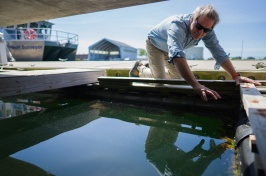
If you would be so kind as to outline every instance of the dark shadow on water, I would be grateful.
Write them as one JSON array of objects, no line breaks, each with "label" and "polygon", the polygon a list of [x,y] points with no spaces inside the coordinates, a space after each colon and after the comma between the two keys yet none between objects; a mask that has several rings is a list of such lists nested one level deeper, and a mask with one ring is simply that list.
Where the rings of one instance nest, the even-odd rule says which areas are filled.
[{"label": "dark shadow on water", "polygon": [[42,169],[34,165],[17,159],[10,157],[7,157],[0,159],[0,167],[1,175],[10,176],[32,176],[52,176],[54,175],[50,173],[45,171]]}]

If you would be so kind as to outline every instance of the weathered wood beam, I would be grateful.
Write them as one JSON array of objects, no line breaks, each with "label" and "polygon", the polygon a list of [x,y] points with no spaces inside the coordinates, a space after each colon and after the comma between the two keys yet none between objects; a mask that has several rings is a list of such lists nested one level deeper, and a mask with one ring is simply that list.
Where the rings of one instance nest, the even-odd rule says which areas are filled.
[{"label": "weathered wood beam", "polygon": [[[183,94],[195,96],[196,94],[192,87],[186,83],[186,81],[179,79],[181,80],[175,79],[165,79],[143,78],[121,77],[107,77],[103,76],[98,78],[100,86],[107,88],[119,89],[128,91],[129,90],[143,91],[154,92],[161,92],[170,93],[170,92]],[[239,88],[235,83],[234,81],[214,80],[199,80],[199,82],[207,87],[212,89],[216,91],[221,95],[233,96],[237,95],[238,96]],[[238,97],[233,97],[233,98],[237,98]]]},{"label": "weathered wood beam", "polygon": [[260,158],[261,158],[264,170],[266,170],[266,149],[265,151],[266,142],[266,99],[257,89],[254,85],[255,84],[244,83],[240,85],[240,92],[244,108],[250,121],[253,132],[256,138],[257,147],[259,152]]},{"label": "weathered wood beam", "polygon": [[[116,84],[119,85],[130,86],[134,83],[153,83],[162,84],[181,85],[187,85],[189,86],[185,80],[179,79],[163,79],[147,78],[143,78],[135,77],[137,78],[131,77],[111,77],[103,76],[98,78],[100,84],[103,85],[110,85],[110,83]],[[199,80],[199,82],[207,87],[215,87],[219,89],[223,89],[223,90],[227,89],[231,90],[236,88],[235,82],[231,80],[226,81],[222,80]]]},{"label": "weathered wood beam", "polygon": [[97,82],[97,77],[104,75],[104,71],[87,69],[58,69],[56,70],[45,70],[33,71],[9,72],[0,74],[0,97],[2,97],[21,94],[49,90],[86,84]]}]

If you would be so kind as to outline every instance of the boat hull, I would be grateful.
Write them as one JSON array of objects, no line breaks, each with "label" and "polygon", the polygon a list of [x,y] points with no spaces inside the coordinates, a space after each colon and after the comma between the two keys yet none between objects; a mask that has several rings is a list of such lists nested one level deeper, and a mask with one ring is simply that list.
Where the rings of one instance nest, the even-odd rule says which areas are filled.
[{"label": "boat hull", "polygon": [[77,49],[78,45],[74,44],[70,44],[68,43],[63,45],[56,41],[42,41],[24,40],[18,41],[20,40],[16,40],[12,41],[7,41],[7,46],[9,50],[17,62],[18,61],[57,61],[60,59],[66,59],[69,61],[74,61],[75,59]]}]

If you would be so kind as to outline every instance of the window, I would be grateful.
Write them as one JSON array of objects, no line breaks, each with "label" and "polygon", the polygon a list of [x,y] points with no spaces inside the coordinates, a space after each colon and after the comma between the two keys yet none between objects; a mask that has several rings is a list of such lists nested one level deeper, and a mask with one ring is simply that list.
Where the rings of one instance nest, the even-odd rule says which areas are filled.
[{"label": "window", "polygon": [[117,51],[110,51],[110,55],[118,55],[120,53]]}]

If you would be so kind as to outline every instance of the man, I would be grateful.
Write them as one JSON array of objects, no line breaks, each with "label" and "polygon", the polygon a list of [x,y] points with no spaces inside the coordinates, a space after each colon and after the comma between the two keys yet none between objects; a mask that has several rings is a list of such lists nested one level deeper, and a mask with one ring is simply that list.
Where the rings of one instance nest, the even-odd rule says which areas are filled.
[{"label": "man", "polygon": [[148,38],[146,41],[146,46],[149,62],[150,69],[144,66],[141,62],[137,61],[131,71],[129,76],[134,77],[138,76],[143,77],[150,77],[164,79],[177,79],[184,78],[187,83],[191,85],[194,90],[199,94],[204,101],[208,101],[207,95],[211,96],[213,99],[217,100],[221,98],[217,92],[202,85],[197,81],[188,65],[184,51],[186,49],[195,46],[202,40],[207,48],[209,49],[216,61],[215,69],[219,69],[221,65],[225,71],[235,80],[237,85],[241,82],[253,83],[256,85],[262,85],[258,82],[241,76],[236,72],[228,56],[220,45],[215,33],[213,29],[219,21],[219,15],[213,7],[212,5],[205,5],[196,8],[192,14],[185,14],[169,17],[151,29],[151,30],[148,34]]}]

